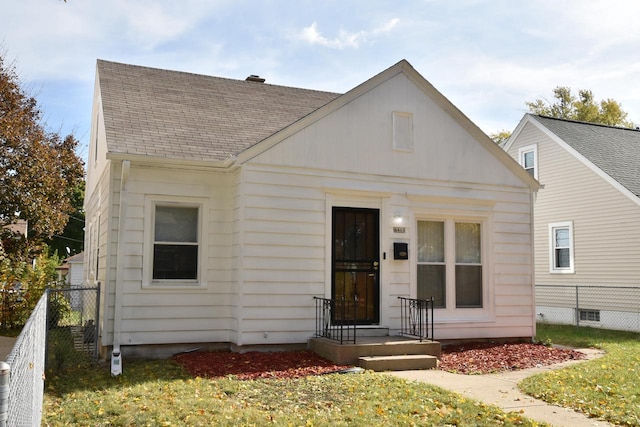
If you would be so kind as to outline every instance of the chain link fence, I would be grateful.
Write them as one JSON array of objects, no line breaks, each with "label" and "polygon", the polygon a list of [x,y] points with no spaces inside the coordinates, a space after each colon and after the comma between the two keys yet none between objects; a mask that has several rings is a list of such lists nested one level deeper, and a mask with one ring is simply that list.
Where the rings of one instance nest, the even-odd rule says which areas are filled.
[{"label": "chain link fence", "polygon": [[54,379],[58,375],[64,374],[67,370],[95,362],[98,356],[97,326],[99,319],[99,287],[73,287],[61,289],[48,289],[49,297],[47,319],[47,355],[46,359],[47,377]]},{"label": "chain link fence", "polygon": [[40,299],[17,339],[15,344],[6,361],[10,369],[7,412],[2,414],[7,426],[39,426],[41,421],[45,373],[46,322],[47,308],[47,295],[45,292]]},{"label": "chain link fence", "polygon": [[576,285],[545,285],[539,284],[535,286],[536,296],[536,316],[538,322],[556,324],[564,324],[616,330],[640,332],[640,287],[606,286]]},{"label": "chain link fence", "polygon": [[[54,383],[60,376],[71,375],[74,369],[97,361],[98,355],[97,325],[99,320],[99,287],[72,287],[68,288],[49,288],[40,298],[17,339],[15,344],[6,361],[9,374],[8,391],[0,390],[0,427],[9,426],[38,426],[41,422],[45,381]],[[12,321],[7,312],[2,316],[3,321]],[[15,298],[13,293],[9,293],[10,298]],[[21,304],[18,299],[15,304]]]}]

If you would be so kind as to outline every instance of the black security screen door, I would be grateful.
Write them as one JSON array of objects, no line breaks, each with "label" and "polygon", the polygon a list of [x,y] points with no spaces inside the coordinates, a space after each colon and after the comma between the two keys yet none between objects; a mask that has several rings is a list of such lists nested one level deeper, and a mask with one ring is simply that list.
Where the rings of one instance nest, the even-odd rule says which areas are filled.
[{"label": "black security screen door", "polygon": [[333,267],[332,298],[337,300],[356,301],[356,313],[334,313],[332,320],[337,323],[354,321],[358,324],[379,324],[379,210],[373,209],[333,207],[333,238],[332,263]]}]

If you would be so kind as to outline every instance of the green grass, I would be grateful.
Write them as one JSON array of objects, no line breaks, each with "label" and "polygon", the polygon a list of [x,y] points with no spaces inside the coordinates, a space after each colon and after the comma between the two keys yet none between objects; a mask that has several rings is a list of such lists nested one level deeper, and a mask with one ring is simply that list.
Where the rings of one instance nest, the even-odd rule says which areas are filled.
[{"label": "green grass", "polygon": [[533,426],[540,425],[516,413],[506,413],[495,407],[483,404],[423,383],[410,382],[388,375],[367,372],[360,374],[333,374],[307,377],[300,379],[277,379],[241,381],[231,377],[213,380],[189,377],[179,366],[169,360],[125,363],[123,376],[111,377],[106,366],[92,369],[83,368],[49,380],[46,390],[43,425],[53,426],[72,425],[111,426],[261,426],[265,425],[286,426],[406,426],[419,425],[496,426]]},{"label": "green grass", "polygon": [[530,377],[521,382],[519,386],[525,393],[548,402],[580,411],[592,417],[603,418],[615,424],[631,426],[640,426],[640,334],[591,328],[576,328],[572,326],[551,325],[539,324],[537,337],[540,341],[577,347],[590,347],[603,349],[607,354],[601,358],[572,366],[568,368]]}]

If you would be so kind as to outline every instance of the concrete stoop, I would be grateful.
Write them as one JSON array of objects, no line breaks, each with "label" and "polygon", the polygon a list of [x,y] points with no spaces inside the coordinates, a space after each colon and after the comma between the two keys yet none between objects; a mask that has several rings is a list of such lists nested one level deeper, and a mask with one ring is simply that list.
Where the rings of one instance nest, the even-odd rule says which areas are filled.
[{"label": "concrete stoop", "polygon": [[425,370],[428,369],[432,369],[436,367],[438,358],[436,356],[428,355],[397,355],[393,356],[382,356],[360,357],[358,361],[360,367],[378,372],[385,371]]},{"label": "concrete stoop", "polygon": [[430,369],[436,367],[441,348],[440,343],[436,341],[421,341],[402,337],[380,336],[359,337],[356,344],[350,343],[341,344],[336,341],[315,337],[309,340],[308,347],[317,354],[339,365],[354,365],[377,371],[384,371]]}]

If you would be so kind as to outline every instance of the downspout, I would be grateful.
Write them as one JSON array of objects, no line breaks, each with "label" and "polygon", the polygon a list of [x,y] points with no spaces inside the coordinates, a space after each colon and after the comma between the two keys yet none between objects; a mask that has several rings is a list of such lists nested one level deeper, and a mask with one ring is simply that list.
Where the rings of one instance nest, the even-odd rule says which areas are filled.
[{"label": "downspout", "polygon": [[534,206],[537,195],[537,192],[532,191],[530,197],[531,202],[530,205],[530,219],[531,257],[531,265],[532,293],[533,291],[532,300],[532,337],[531,337],[534,342],[537,332],[537,325],[536,300],[535,277],[535,227]]},{"label": "downspout", "polygon": [[118,228],[117,256],[116,263],[116,275],[114,309],[113,330],[113,346],[111,358],[111,374],[115,376],[122,374],[122,369],[120,345],[121,341],[122,307],[123,289],[124,284],[125,246],[124,241],[128,202],[127,201],[127,185],[130,169],[130,160],[123,160],[120,186],[119,205]]}]

